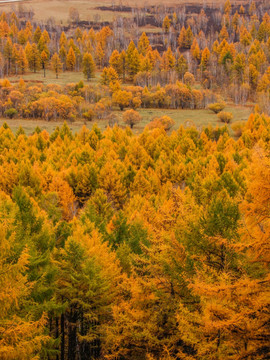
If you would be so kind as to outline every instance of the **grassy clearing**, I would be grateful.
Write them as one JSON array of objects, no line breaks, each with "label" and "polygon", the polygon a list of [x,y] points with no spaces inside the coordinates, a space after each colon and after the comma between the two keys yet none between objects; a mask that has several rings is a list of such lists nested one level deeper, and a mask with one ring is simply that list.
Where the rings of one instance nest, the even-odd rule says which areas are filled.
[{"label": "grassy clearing", "polygon": [[[11,119],[13,120],[5,119],[0,119],[0,125],[1,127],[5,121],[15,135],[20,125],[24,130],[27,136],[33,133],[36,127],[38,127],[42,130],[46,130],[50,135],[57,127],[61,127],[63,125],[63,121],[52,121],[48,122],[43,120],[39,120],[17,119]],[[91,129],[94,123],[85,123],[82,121],[77,121],[72,123],[71,122],[67,122],[70,128],[73,133],[80,131],[83,125],[87,125],[87,128]],[[98,126],[104,131],[107,122],[103,121],[99,121]]]},{"label": "grassy clearing", "polygon": [[162,28],[149,25],[142,27],[140,27],[140,33],[146,32],[144,33],[148,34],[161,34],[163,33],[163,29]]},{"label": "grassy clearing", "polygon": [[[166,115],[174,119],[176,123],[172,129],[173,130],[177,130],[180,125],[191,126],[195,125],[200,130],[204,127],[210,125],[214,127],[219,126],[224,126],[224,124],[219,121],[217,115],[207,110],[179,110],[157,109],[139,109],[143,121],[134,127],[134,133],[137,134],[141,133],[146,125],[155,117],[159,117]],[[63,123],[62,121],[51,121],[49,122],[41,120],[36,120],[14,119],[10,120],[6,119],[2,119],[0,122],[1,127],[5,120],[15,134],[20,125],[24,129],[27,135],[32,134],[34,130],[38,125],[42,130],[44,129],[51,133],[55,130],[57,126],[61,127]],[[234,117],[232,123],[241,120],[247,120],[251,112],[251,108],[237,106],[227,106],[226,111],[232,112]],[[79,131],[83,125],[86,125],[90,130],[95,122],[89,122],[79,121],[79,120],[68,124],[74,133]],[[101,130],[105,130],[108,122],[105,118],[104,120],[98,120],[97,124]],[[119,121],[119,126],[126,127],[122,120],[123,112],[116,111]],[[231,130],[230,124],[229,129]]]},{"label": "grassy clearing", "polygon": [[[204,127],[211,125],[214,127],[219,126],[224,126],[224,124],[219,121],[217,115],[208,110],[204,109],[200,110],[179,110],[157,109],[139,109],[140,114],[142,115],[143,120],[138,126],[136,131],[141,132],[146,125],[155,117],[160,117],[166,115],[172,118],[175,122],[173,129],[174,130],[178,128],[182,125],[189,126],[196,126],[200,130]],[[252,109],[247,107],[239,106],[227,106],[226,111],[232,112],[233,116],[232,124],[237,121],[243,120],[246,121],[250,114]],[[231,129],[230,124],[228,129]]]},{"label": "grassy clearing", "polygon": [[[69,15],[69,10],[72,6],[79,10],[80,19],[86,21],[94,21],[97,23],[107,21],[113,21],[114,18],[118,16],[127,17],[131,17],[132,13],[117,11],[103,11],[95,9],[101,6],[106,6],[108,7],[114,5],[118,7],[121,3],[126,6],[137,7],[143,7],[145,4],[150,5],[160,5],[175,6],[193,4],[200,6],[207,4],[215,6],[219,6],[220,4],[224,4],[224,0],[217,0],[214,2],[211,0],[190,0],[187,2],[183,0],[137,0],[136,3],[130,0],[123,1],[117,0],[59,0],[28,0],[19,2],[22,4],[28,9],[32,9],[34,12],[34,20],[44,22],[50,18],[52,18],[57,22],[65,25],[68,23]],[[9,11],[18,9],[19,3],[5,3],[0,5],[0,11],[2,10],[7,12]],[[248,2],[246,0],[235,0],[234,3],[238,5]]]},{"label": "grassy clearing", "polygon": [[[59,74],[59,78],[57,80],[55,74],[53,71],[48,70],[47,72],[46,70],[46,76],[44,79],[43,71],[38,71],[37,73],[29,72],[23,75],[13,76],[8,77],[8,78],[10,82],[14,82],[19,81],[20,77],[21,78],[29,82],[38,83],[36,82],[41,82],[46,85],[51,84],[57,84],[63,86],[69,83],[76,83],[82,80],[86,83],[87,83],[87,82],[82,72],[64,72]],[[100,73],[96,73],[96,74],[95,78],[90,81],[89,83],[94,84],[95,84],[99,81],[100,77]]]},{"label": "grassy clearing", "polygon": [[[88,21],[94,21],[97,23],[107,21],[112,21],[116,16],[129,17],[133,15],[127,12],[109,11],[102,11],[95,8],[102,6],[112,6],[112,0],[104,0],[100,1],[90,0],[31,0],[28,1],[21,1],[20,3],[27,9],[32,9],[34,12],[34,20],[37,21],[46,22],[49,18],[53,18],[56,22],[62,24],[67,25],[69,20],[69,9],[72,7],[78,9],[81,20]],[[19,3],[12,3],[8,4],[4,4],[0,4],[0,10],[6,11],[10,11],[14,9],[18,9]]]},{"label": "grassy clearing", "polygon": [[[177,129],[181,125],[191,126],[195,125],[199,130],[210,124],[214,127],[225,125],[219,121],[217,115],[208,110],[184,110],[162,109],[138,109],[138,110],[142,117],[142,122],[133,128],[135,133],[141,133],[146,125],[155,117],[160,117],[164,115],[170,116],[176,123],[173,129]],[[60,74],[58,79],[55,78],[55,74],[50,70],[46,72],[46,78],[44,78],[42,70],[36,73],[30,72],[26,74],[17,76],[9,77],[10,82],[15,82],[22,78],[26,81],[36,83],[42,83],[46,85],[51,84],[57,84],[63,86],[69,83],[76,83],[82,80],[87,83],[83,76],[82,72],[64,72]],[[2,125],[4,121],[6,121],[14,132],[16,132],[19,126],[22,126],[28,134],[32,133],[37,126],[48,131],[51,134],[57,126],[61,126],[63,122],[59,121],[55,122],[53,121],[49,122],[40,120],[28,120],[12,119],[12,120],[0,120],[0,125]],[[232,122],[247,120],[252,110],[252,107],[236,106],[230,104],[224,109],[227,111],[232,112],[233,116]],[[78,131],[84,124],[84,121],[77,121],[69,124],[74,132]],[[119,120],[119,126],[125,127],[125,125],[122,120],[123,111],[115,110],[116,113]],[[98,125],[103,131],[106,127],[108,122],[105,120],[98,120]],[[100,71],[89,83],[94,85],[98,83],[100,79]],[[93,127],[93,123],[88,123],[85,125],[89,128]],[[229,129],[231,128],[229,124]]]}]

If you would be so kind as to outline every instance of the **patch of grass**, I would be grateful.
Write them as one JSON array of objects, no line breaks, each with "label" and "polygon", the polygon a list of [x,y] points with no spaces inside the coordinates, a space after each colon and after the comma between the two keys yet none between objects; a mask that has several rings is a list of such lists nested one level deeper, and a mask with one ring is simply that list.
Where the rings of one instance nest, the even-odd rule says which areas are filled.
[{"label": "patch of grass", "polygon": [[[139,124],[134,126],[133,130],[135,134],[141,133],[146,125],[154,118],[166,115],[172,118],[175,122],[175,124],[171,130],[177,130],[180,125],[189,126],[195,125],[200,131],[204,126],[212,125],[213,127],[225,125],[218,119],[217,115],[208,110],[181,110],[159,109],[138,109],[138,112],[142,115],[142,120]],[[1,127],[5,121],[10,127],[15,134],[20,125],[22,126],[27,135],[31,134],[38,125],[42,130],[44,129],[50,133],[54,131],[57,126],[61,127],[63,125],[63,121],[52,121],[48,122],[43,120],[11,119],[0,119],[0,125]],[[225,109],[233,114],[233,119],[228,127],[232,135],[234,134],[231,127],[236,121],[246,121],[253,109],[240,106],[229,106]],[[82,120],[78,120],[74,122],[68,122],[68,124],[74,133],[79,131],[84,124],[87,128],[91,129],[95,121],[91,122],[85,122]],[[108,124],[108,119],[96,120],[97,126],[104,131]],[[115,113],[119,120],[119,126],[124,127],[126,126],[122,120],[123,112],[116,110]]]},{"label": "patch of grass", "polygon": [[[34,16],[33,20],[37,21],[44,22],[49,19],[54,19],[56,23],[60,24],[67,25],[69,21],[69,9],[73,7],[79,10],[80,20],[87,21],[95,21],[96,23],[100,23],[106,21],[112,21],[116,16],[128,17],[132,16],[132,13],[116,11],[106,11],[98,10],[97,7],[104,6],[112,6],[112,0],[102,0],[98,1],[92,0],[29,0],[27,1],[19,1],[27,9],[32,9],[34,12]],[[6,11],[10,11],[14,9],[18,9],[19,3],[8,3],[0,5],[0,10]]]},{"label": "patch of grass", "polygon": [[149,25],[142,27],[140,27],[140,33],[143,33],[144,32],[148,34],[161,34],[163,33],[163,29],[161,27],[157,27]]},{"label": "patch of grass", "polygon": [[[143,7],[147,3],[149,6],[154,5],[178,6],[184,4],[186,5],[191,4],[201,6],[207,4],[218,7],[220,4],[224,4],[224,0],[218,0],[214,2],[211,0],[189,0],[188,2],[184,0],[137,0],[135,4],[134,1],[128,0],[121,2],[121,0],[111,1],[113,0],[36,0],[20,1],[20,3],[24,5],[26,9],[32,9],[34,12],[34,20],[37,21],[46,22],[49,18],[53,18],[56,23],[66,25],[68,24],[70,6],[78,9],[80,15],[80,19],[86,21],[94,21],[97,23],[105,21],[113,21],[114,18],[118,16],[127,17],[131,17],[132,13],[117,11],[105,11],[95,9],[101,6],[111,7],[113,2],[118,7],[122,2],[124,6],[138,7]],[[19,3],[5,3],[0,5],[0,10],[8,12],[18,9]],[[234,3],[238,5],[247,3],[247,0],[235,0]]]},{"label": "patch of grass", "polygon": [[[160,117],[166,115],[172,118],[176,122],[172,130],[178,129],[180,125],[184,125],[189,126],[195,125],[199,130],[206,126],[211,125],[214,127],[219,126],[224,126],[224,124],[220,122],[218,118],[215,114],[210,111],[206,109],[194,110],[185,110],[151,109],[138,109],[143,119],[143,121],[135,127],[134,131],[140,132],[152,119],[156,117]],[[233,119],[228,127],[231,132],[231,126],[234,122],[242,120],[247,121],[252,109],[247,107],[239,106],[227,106],[225,109],[233,114]]]},{"label": "patch of grass", "polygon": [[[36,119],[38,120],[22,119],[0,119],[0,128],[5,121],[15,135],[20,125],[24,130],[27,136],[33,133],[36,127],[38,127],[42,130],[46,130],[50,135],[57,127],[61,127],[65,121],[47,121]],[[92,128],[95,122],[86,122],[82,121],[68,122],[67,123],[73,133],[79,132],[84,124],[88,129]],[[102,131],[106,129],[107,121],[103,120],[99,120],[97,123],[98,126]]]},{"label": "patch of grass", "polygon": [[47,70],[46,72],[46,76],[44,79],[43,71],[39,71],[35,73],[31,72],[27,72],[26,74],[8,77],[8,78],[10,82],[15,82],[22,78],[23,79],[29,82],[41,82],[46,85],[51,84],[57,84],[63,86],[69,83],[76,83],[80,81],[81,80],[83,80],[85,84],[97,84],[100,78],[100,73],[97,72],[95,78],[91,79],[88,83],[84,76],[82,72],[72,72],[68,71],[60,73],[58,78],[57,80],[55,74],[52,70]]}]

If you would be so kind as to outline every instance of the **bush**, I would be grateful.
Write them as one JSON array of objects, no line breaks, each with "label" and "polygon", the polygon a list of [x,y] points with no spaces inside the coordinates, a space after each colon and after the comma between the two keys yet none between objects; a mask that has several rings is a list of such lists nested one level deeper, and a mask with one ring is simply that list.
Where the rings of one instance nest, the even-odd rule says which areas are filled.
[{"label": "bush", "polygon": [[141,103],[141,99],[140,98],[135,96],[134,98],[133,96],[132,103],[132,107],[134,110],[140,107],[142,102]]},{"label": "bush", "polygon": [[116,114],[115,113],[111,113],[107,118],[108,122],[108,126],[110,127],[114,127],[114,125],[118,125],[119,121],[119,120]]},{"label": "bush", "polygon": [[113,93],[112,100],[114,105],[118,105],[121,111],[123,111],[124,108],[129,106],[132,99],[132,93],[124,90],[120,90],[115,93]]},{"label": "bush", "polygon": [[127,110],[123,115],[123,120],[126,124],[130,125],[131,129],[132,129],[134,125],[142,120],[141,116],[137,111],[130,109],[132,110]]},{"label": "bush", "polygon": [[171,118],[170,117],[165,115],[166,116],[159,117],[161,118],[156,118],[150,122],[147,126],[148,129],[162,128],[166,131],[170,130],[175,124],[175,121]]},{"label": "bush", "polygon": [[106,110],[104,105],[100,100],[99,102],[95,104],[94,111],[97,118],[100,119],[104,116],[105,110]]},{"label": "bush", "polygon": [[82,115],[84,119],[88,121],[92,121],[94,117],[95,114],[93,110],[91,109],[89,109],[89,110],[83,113]]},{"label": "bush", "polygon": [[184,75],[184,83],[189,86],[191,86],[195,84],[195,80],[194,75],[189,72],[186,72]]},{"label": "bush", "polygon": [[8,109],[5,111],[5,115],[9,118],[11,119],[15,117],[18,113],[16,109],[14,108],[9,108],[11,109]]},{"label": "bush", "polygon": [[225,108],[226,104],[222,102],[220,103],[216,103],[210,104],[208,105],[208,109],[212,111],[217,114],[223,110]]},{"label": "bush", "polygon": [[222,112],[224,111],[221,112],[217,115],[221,122],[226,123],[230,123],[233,118],[233,116],[231,112]]},{"label": "bush", "polygon": [[240,137],[241,136],[246,123],[245,121],[238,121],[236,122],[231,126],[234,132],[236,137]]}]

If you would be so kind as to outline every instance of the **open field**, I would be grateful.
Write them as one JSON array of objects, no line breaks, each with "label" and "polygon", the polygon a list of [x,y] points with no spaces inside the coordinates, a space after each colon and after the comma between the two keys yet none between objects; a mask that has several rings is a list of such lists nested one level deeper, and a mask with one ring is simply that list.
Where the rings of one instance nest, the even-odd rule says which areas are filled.
[{"label": "open field", "polygon": [[[143,119],[141,123],[138,126],[138,130],[142,131],[142,130],[152,119],[156,117],[160,117],[166,115],[172,118],[176,123],[173,129],[177,129],[180,125],[189,126],[196,126],[200,130],[204,127],[211,125],[214,127],[219,126],[224,126],[225,124],[220,122],[216,114],[206,109],[198,110],[185,110],[163,109],[139,109],[138,111],[140,112]],[[252,108],[245,107],[241,106],[236,106],[228,105],[225,110],[230,112],[233,114],[233,118],[232,123],[239,121],[246,121],[252,111]],[[134,131],[136,132],[136,127]],[[230,130],[230,124],[229,127]]]},{"label": "open field", "polygon": [[[55,73],[52,71],[48,70],[47,72],[46,70],[46,75],[45,79],[44,76],[43,71],[39,71],[35,73],[31,72],[27,72],[27,73],[23,75],[13,76],[8,77],[9,81],[11,82],[15,82],[20,80],[20,78],[24,79],[25,81],[29,82],[38,83],[36,82],[43,83],[44,85],[53,84],[57,84],[63,86],[69,83],[76,83],[82,80],[86,83],[87,83],[82,72],[71,72],[65,71],[67,72],[60,73],[58,79],[56,79]],[[91,79],[89,83],[94,84],[98,82],[100,78],[100,73],[96,73],[96,74],[95,78]]]},{"label": "open field", "polygon": [[78,9],[80,16],[80,20],[101,22],[104,21],[112,21],[115,16],[120,16],[126,17],[131,16],[131,13],[124,12],[102,11],[95,8],[97,8],[104,5],[111,6],[112,2],[108,0],[103,1],[85,0],[63,0],[65,1],[57,0],[50,0],[46,1],[42,0],[31,0],[29,1],[20,1],[20,5],[17,3],[6,3],[0,4],[0,10],[9,11],[12,9],[17,9],[19,6],[24,5],[26,9],[32,9],[34,12],[34,20],[44,22],[50,18],[54,18],[57,23],[67,24],[69,16],[69,9],[72,7]]},{"label": "open field", "polygon": [[[173,129],[177,129],[181,125],[185,125],[190,126],[195,125],[199,130],[208,125],[217,126],[223,126],[224,124],[220,122],[216,114],[206,109],[201,110],[159,109],[136,109],[142,116],[142,122],[134,127],[134,132],[138,133],[142,132],[145,126],[154,118],[166,115],[172,118],[176,123]],[[58,79],[55,78],[55,74],[49,70],[46,73],[46,78],[44,78],[42,70],[37,72],[38,73],[29,72],[23,75],[9,77],[9,79],[12,83],[19,81],[20,77],[26,81],[36,83],[43,83],[44,85],[53,84],[64,86],[69,83],[76,83],[82,80],[87,83],[83,76],[82,72],[64,72],[60,74]],[[16,132],[19,126],[22,126],[27,134],[32,133],[37,126],[48,131],[49,133],[53,132],[56,127],[62,125],[63,121],[53,121],[49,122],[41,120],[26,120],[14,119],[10,120],[6,119],[0,121],[1,126],[5,120],[14,132]],[[225,110],[233,113],[232,123],[239,121],[246,121],[248,118],[252,110],[252,106],[236,106],[230,103]],[[82,120],[68,124],[71,126],[73,132],[78,132],[85,122]],[[122,119],[123,112],[117,109],[113,112],[117,115],[119,126],[124,127],[125,125]],[[105,120],[98,120],[98,125],[103,131],[106,127],[109,121]],[[88,83],[95,85],[99,82],[100,76],[100,72]],[[85,123],[88,128],[92,127],[94,122]]]},{"label": "open field", "polygon": [[[207,5],[216,7],[224,3],[224,0],[219,0],[215,1],[211,0],[189,0],[188,2],[184,0],[139,0],[135,3],[130,0],[123,1],[117,0],[97,0],[99,1],[91,0],[47,0],[49,1],[41,0],[31,0],[27,1],[20,1],[20,4],[24,5],[27,9],[32,9],[34,12],[34,20],[46,22],[49,18],[53,18],[58,23],[67,24],[69,16],[69,9],[72,7],[78,9],[80,15],[80,19],[86,21],[93,21],[97,22],[112,21],[116,16],[129,17],[133,16],[131,12],[113,11],[105,11],[97,9],[98,7],[105,6],[110,7],[122,5],[122,6],[139,7],[155,5],[177,6],[182,5],[195,4],[199,6]],[[19,4],[14,2],[6,3],[0,3],[0,10],[7,11],[14,9],[18,9]],[[237,5],[249,2],[245,0],[236,0],[232,2]]]},{"label": "open field", "polygon": [[[208,125],[212,125],[213,127],[220,126],[224,126],[224,124],[219,121],[216,114],[214,114],[208,110],[182,110],[160,109],[138,109],[138,110],[142,117],[142,122],[135,126],[133,130],[135,134],[141,133],[146,125],[155,117],[160,117],[164,115],[170,116],[176,123],[172,130],[177,130],[182,125],[191,126],[195,125],[199,130]],[[24,129],[27,135],[31,134],[38,125],[42,130],[44,129],[51,133],[55,130],[57,126],[61,127],[63,123],[62,121],[50,121],[50,122],[42,120],[8,119],[0,119],[0,125],[1,127],[5,121],[10,127],[14,134],[20,126]],[[239,106],[227,106],[226,111],[232,112],[234,117],[232,123],[241,120],[247,121],[252,109],[250,108]],[[68,124],[74,133],[79,131],[83,125],[87,126],[90,130],[95,122],[86,122],[82,121],[68,122]],[[106,119],[102,120],[95,121],[101,130],[105,130],[108,123]],[[126,127],[122,120],[123,112],[115,111],[118,116],[120,127]]]}]

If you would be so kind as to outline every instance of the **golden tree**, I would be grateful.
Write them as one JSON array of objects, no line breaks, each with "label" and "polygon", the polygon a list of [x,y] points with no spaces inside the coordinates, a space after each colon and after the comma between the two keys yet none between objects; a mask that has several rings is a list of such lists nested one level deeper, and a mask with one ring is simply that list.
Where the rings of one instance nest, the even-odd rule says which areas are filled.
[{"label": "golden tree", "polygon": [[59,74],[62,70],[62,63],[57,53],[55,53],[52,58],[51,61],[51,67],[54,72],[55,72],[57,80]]}]

